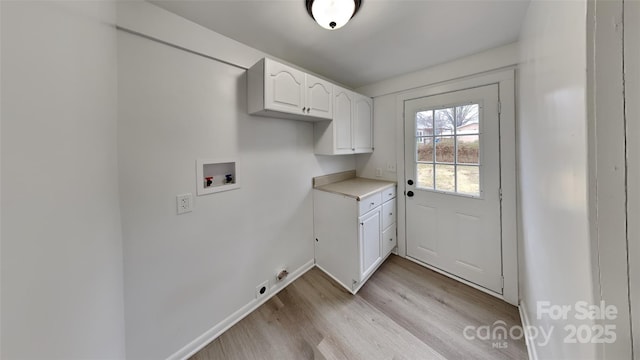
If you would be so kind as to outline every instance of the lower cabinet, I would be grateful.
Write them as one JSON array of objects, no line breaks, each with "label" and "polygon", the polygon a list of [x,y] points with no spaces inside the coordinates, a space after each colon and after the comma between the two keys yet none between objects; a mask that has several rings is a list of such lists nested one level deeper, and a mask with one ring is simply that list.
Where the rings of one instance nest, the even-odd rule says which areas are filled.
[{"label": "lower cabinet", "polygon": [[314,217],[315,257],[317,266],[352,293],[356,293],[390,253],[396,245],[395,206],[395,187],[385,189],[358,201],[355,198],[314,189]]}]

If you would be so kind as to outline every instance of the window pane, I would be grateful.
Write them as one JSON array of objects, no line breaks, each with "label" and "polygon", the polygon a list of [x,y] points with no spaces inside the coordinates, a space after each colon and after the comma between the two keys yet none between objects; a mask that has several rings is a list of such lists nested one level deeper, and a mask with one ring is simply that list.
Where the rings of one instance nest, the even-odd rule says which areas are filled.
[{"label": "window pane", "polygon": [[456,107],[455,116],[456,130],[456,134],[475,134],[479,133],[479,104],[470,104]]},{"label": "window pane", "polygon": [[457,136],[457,163],[475,164],[479,164],[479,135],[466,135],[464,136]]},{"label": "window pane", "polygon": [[428,111],[422,111],[416,113],[416,136],[433,136],[433,109]]},{"label": "window pane", "polygon": [[436,190],[455,192],[455,176],[454,172],[456,167],[452,165],[436,165]]},{"label": "window pane", "polygon": [[455,145],[453,136],[441,136],[435,138],[436,156],[436,162],[455,163]]},{"label": "window pane", "polygon": [[480,196],[479,166],[457,166],[457,172],[458,192],[472,195],[476,196]]},{"label": "window pane", "polygon": [[417,161],[432,162],[434,161],[434,154],[433,137],[418,137],[417,140]]},{"label": "window pane", "polygon": [[425,189],[433,189],[433,170],[434,164],[417,164],[417,187]]},{"label": "window pane", "polygon": [[434,135],[453,135],[454,131],[454,116],[455,108],[447,108],[443,109],[434,110]]}]

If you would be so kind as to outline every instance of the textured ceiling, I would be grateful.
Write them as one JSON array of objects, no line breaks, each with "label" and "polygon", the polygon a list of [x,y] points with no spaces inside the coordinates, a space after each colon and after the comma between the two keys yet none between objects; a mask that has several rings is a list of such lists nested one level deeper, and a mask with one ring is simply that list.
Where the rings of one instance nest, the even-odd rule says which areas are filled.
[{"label": "textured ceiling", "polygon": [[444,1],[364,0],[361,9],[347,25],[339,30],[329,31],[321,28],[307,15],[304,0],[273,1],[269,0],[250,1],[192,0],[158,0],[151,2],[165,9],[235,40],[334,80],[355,88],[459,58],[516,41],[530,0],[469,1],[451,0]]}]

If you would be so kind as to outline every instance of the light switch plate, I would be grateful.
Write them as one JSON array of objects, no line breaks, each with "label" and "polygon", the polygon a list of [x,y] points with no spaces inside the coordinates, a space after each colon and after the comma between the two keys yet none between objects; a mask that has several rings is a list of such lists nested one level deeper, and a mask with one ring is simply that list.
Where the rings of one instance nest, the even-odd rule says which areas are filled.
[{"label": "light switch plate", "polygon": [[191,193],[186,193],[188,194],[177,195],[176,197],[177,213],[178,215],[183,214],[189,212],[191,212],[193,207],[193,198]]}]

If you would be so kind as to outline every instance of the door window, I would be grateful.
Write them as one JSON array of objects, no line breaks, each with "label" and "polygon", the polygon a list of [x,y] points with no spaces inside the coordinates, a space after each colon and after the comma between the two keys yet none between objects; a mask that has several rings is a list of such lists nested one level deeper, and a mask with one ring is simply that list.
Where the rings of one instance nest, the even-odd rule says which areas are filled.
[{"label": "door window", "polygon": [[480,104],[476,103],[456,105],[444,108],[431,109],[418,111],[415,116],[416,142],[416,155],[415,155],[417,187],[421,189],[460,194],[479,197],[481,193],[481,158],[480,153],[481,135],[480,131],[481,125]]}]

